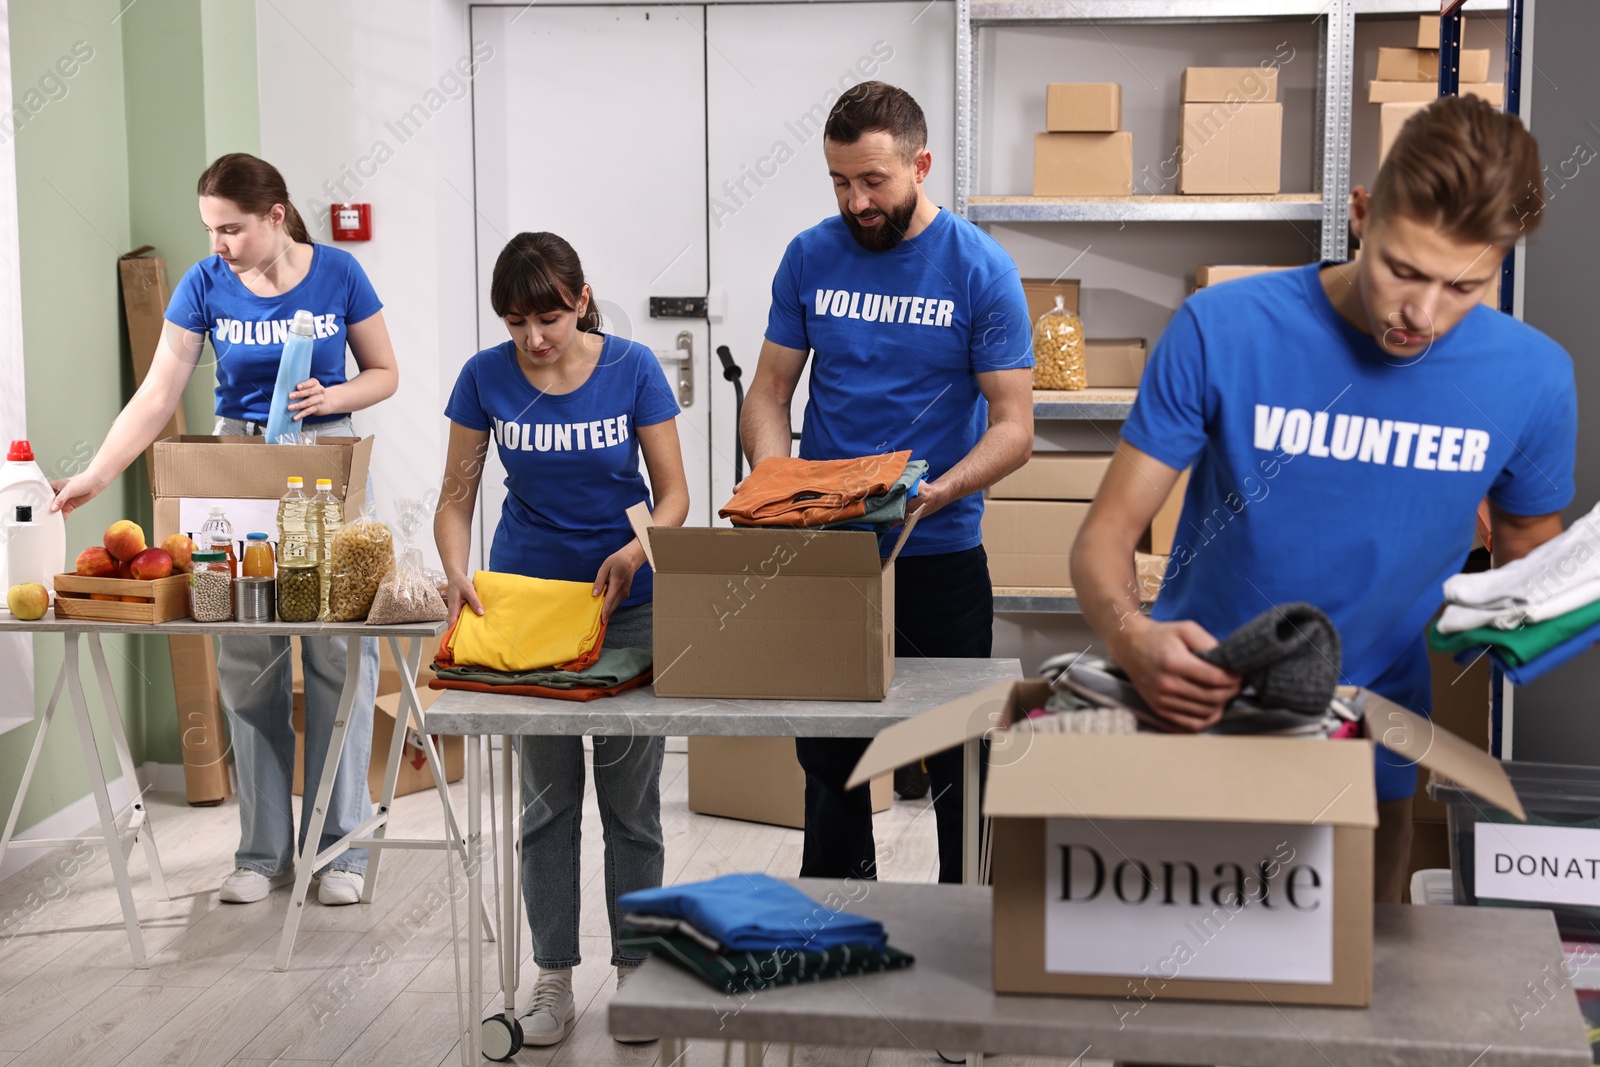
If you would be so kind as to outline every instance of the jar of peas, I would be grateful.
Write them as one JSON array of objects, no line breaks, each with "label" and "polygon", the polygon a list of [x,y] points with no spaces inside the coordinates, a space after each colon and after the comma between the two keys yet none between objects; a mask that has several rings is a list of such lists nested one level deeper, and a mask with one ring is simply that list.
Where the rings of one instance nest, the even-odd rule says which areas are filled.
[{"label": "jar of peas", "polygon": [[278,564],[277,587],[277,613],[281,622],[315,622],[320,614],[321,602],[321,579],[316,563],[295,558],[290,561],[280,560]]}]

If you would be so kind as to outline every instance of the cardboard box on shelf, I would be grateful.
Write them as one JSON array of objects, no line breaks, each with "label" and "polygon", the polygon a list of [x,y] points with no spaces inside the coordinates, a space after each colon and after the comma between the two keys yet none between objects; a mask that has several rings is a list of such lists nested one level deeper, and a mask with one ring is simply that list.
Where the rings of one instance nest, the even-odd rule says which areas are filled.
[{"label": "cardboard box on shelf", "polygon": [[1066,309],[1077,315],[1079,309],[1080,281],[1076,279],[1063,279],[1056,281],[1037,279],[1022,279],[1022,285],[1028,309],[1030,324],[1037,322],[1038,318],[1055,307],[1055,297],[1060,294]]},{"label": "cardboard box on shelf", "polygon": [[1180,474],[1164,503],[1152,520],[1146,549],[1157,555],[1170,555],[1177,530],[1189,478],[1189,470]]},{"label": "cardboard box on shelf", "polygon": [[1185,70],[1181,83],[1181,101],[1185,103],[1197,102],[1256,103],[1277,101],[1277,67],[1261,67],[1190,67]]},{"label": "cardboard box on shelf", "polygon": [[1111,453],[1063,452],[1035,452],[1025,465],[988,489],[989,500],[1036,500],[1091,501],[1105,475],[1111,460]]},{"label": "cardboard box on shelf", "polygon": [[[688,808],[695,813],[800,829],[805,827],[805,775],[796,758],[794,738],[691,736],[688,740]],[[875,813],[887,810],[894,803],[893,774],[883,774],[871,781],[871,810]]]},{"label": "cardboard box on shelf", "polygon": [[1263,273],[1293,269],[1287,266],[1237,265],[1198,265],[1196,269],[1196,285],[1197,289]]},{"label": "cardboard box on shelf", "polygon": [[[1440,15],[1421,15],[1418,20],[1417,48],[1437,50],[1440,46],[1441,40]],[[1460,20],[1459,42],[1463,47],[1465,43],[1465,33],[1468,19],[1464,18]]]},{"label": "cardboard box on shelf", "polygon": [[[1383,81],[1438,82],[1440,52],[1436,49],[1379,47],[1378,52],[1376,78]],[[1462,50],[1458,65],[1458,80],[1462,83],[1482,83],[1488,81],[1490,54],[1488,49],[1475,50]]]},{"label": "cardboard box on shelf", "polygon": [[1280,193],[1283,113],[1280,103],[1264,103],[1233,106],[1216,103],[1183,103],[1180,139],[1181,156],[1177,187],[1180,194],[1268,195]]},{"label": "cardboard box on shelf", "polygon": [[1088,387],[1135,388],[1139,385],[1147,357],[1144,338],[1127,339],[1086,339],[1085,364]]},{"label": "cardboard box on shelf", "polygon": [[991,580],[994,586],[1071,589],[1070,554],[1073,543],[1090,506],[1088,502],[1020,500],[1001,499],[986,502],[982,522],[983,545],[987,554]]},{"label": "cardboard box on shelf", "polygon": [[628,512],[654,570],[654,690],[659,697],[883,700],[894,675],[894,560],[916,520],[905,525],[888,558],[880,558],[877,537],[869,532],[771,528],[749,529],[658,527],[652,524],[642,503]]},{"label": "cardboard box on shelf", "polygon": [[1398,102],[1380,104],[1380,145],[1378,159],[1380,166],[1405,123],[1410,117],[1429,105],[1424,102]]},{"label": "cardboard box on shelf", "polygon": [[1132,154],[1133,134],[1129,132],[1110,133],[1039,133],[1035,135],[1035,156],[1033,196],[1125,196],[1132,194]]},{"label": "cardboard box on shelf", "polygon": [[[1368,103],[1415,102],[1429,103],[1438,98],[1438,87],[1434,83],[1374,80],[1369,82]],[[1504,84],[1499,82],[1469,83],[1463,81],[1458,88],[1459,96],[1476,95],[1496,107],[1504,107]]]},{"label": "cardboard box on shelf", "polygon": [[1052,83],[1046,86],[1046,130],[1050,132],[1118,132],[1121,128],[1121,83]]},{"label": "cardboard box on shelf", "polygon": [[[850,785],[981,735],[992,742],[984,813],[993,818],[994,991],[1126,998],[1132,1006],[1152,998],[1364,1007],[1372,999],[1373,839],[1377,820],[1372,741],[1347,740],[1312,743],[1277,737],[1205,737],[1144,733],[1128,736],[1012,732],[1008,727],[1049,697],[1048,683],[1034,680],[997,685],[883,730],[851,774]],[[1498,762],[1401,707],[1372,696],[1367,697],[1368,734],[1520,816],[1516,795]]]}]

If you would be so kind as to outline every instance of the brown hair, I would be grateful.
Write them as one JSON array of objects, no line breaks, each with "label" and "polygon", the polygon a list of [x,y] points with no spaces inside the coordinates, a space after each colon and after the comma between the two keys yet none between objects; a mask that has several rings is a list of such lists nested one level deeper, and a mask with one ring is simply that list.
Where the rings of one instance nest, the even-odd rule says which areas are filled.
[{"label": "brown hair", "polygon": [[866,133],[882,131],[890,134],[907,162],[927,146],[927,126],[923,111],[913,97],[901,88],[874,79],[849,88],[833,106],[824,128],[824,139],[842,144],[854,144]]},{"label": "brown hair", "polygon": [[[512,238],[497,258],[490,285],[490,303],[496,316],[543,314],[554,310],[574,311],[585,284],[584,274],[578,255],[568,242],[550,232],[523,232]],[[600,315],[591,289],[589,305],[577,323],[579,329],[586,332],[600,329]]]},{"label": "brown hair", "polygon": [[285,210],[284,226],[292,240],[302,243],[313,243],[302,218],[290,199],[284,179],[276,167],[266,161],[247,153],[229,153],[218,158],[201,174],[197,187],[197,195],[217,197],[231,201],[243,211],[265,217],[274,205],[282,204]]},{"label": "brown hair", "polygon": [[1506,247],[1539,225],[1542,213],[1541,166],[1537,141],[1516,116],[1504,114],[1479,97],[1444,96],[1410,118],[1401,129],[1380,170],[1372,192],[1371,215],[1373,222],[1396,215],[1440,227],[1454,239]]}]

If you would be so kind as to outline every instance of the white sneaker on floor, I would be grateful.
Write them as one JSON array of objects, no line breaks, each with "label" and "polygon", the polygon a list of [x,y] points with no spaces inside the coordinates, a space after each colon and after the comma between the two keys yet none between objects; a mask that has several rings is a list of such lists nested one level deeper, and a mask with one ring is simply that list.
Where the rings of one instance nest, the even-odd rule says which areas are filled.
[{"label": "white sneaker on floor", "polygon": [[340,906],[359,903],[364,879],[364,875],[344,870],[328,870],[320,876],[318,891],[318,902],[326,906]]},{"label": "white sneaker on floor", "polygon": [[575,1018],[575,1006],[572,991],[570,971],[541,973],[533,989],[530,1007],[519,1019],[523,1032],[523,1045],[548,1046],[559,1044],[569,1034]]},{"label": "white sneaker on floor", "polygon": [[240,867],[224,880],[219,891],[219,900],[228,903],[251,903],[264,899],[273,889],[293,884],[295,874],[288,872],[270,877],[245,867]]},{"label": "white sneaker on floor", "polygon": [[[653,1042],[660,1039],[656,1036],[612,1034],[613,1038],[616,1042],[631,1044],[641,1044]],[[617,989],[620,990],[637,971],[638,966],[617,968]]]}]

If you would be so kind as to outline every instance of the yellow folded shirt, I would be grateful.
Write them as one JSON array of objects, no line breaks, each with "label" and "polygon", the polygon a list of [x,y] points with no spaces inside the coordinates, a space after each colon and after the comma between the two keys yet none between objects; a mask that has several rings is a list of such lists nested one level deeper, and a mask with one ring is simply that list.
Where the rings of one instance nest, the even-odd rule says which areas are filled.
[{"label": "yellow folded shirt", "polygon": [[550,580],[478,570],[472,580],[486,613],[480,617],[469,608],[464,608],[448,642],[454,664],[511,672],[524,672],[557,666],[590,656],[604,635],[601,613],[605,597],[592,595],[591,583]]}]

